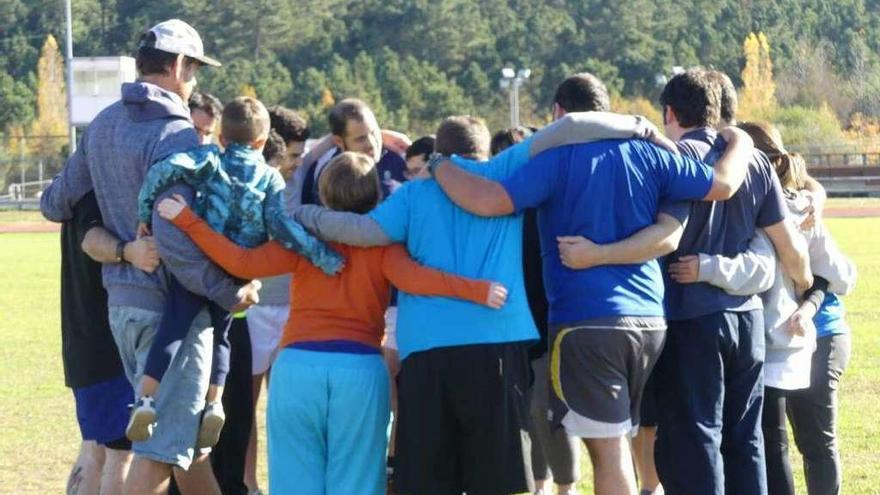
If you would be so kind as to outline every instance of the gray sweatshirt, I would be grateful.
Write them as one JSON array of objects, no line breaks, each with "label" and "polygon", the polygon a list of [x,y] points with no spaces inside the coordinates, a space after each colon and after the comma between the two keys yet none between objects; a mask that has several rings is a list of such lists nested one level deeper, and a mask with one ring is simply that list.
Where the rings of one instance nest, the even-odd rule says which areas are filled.
[{"label": "gray sweatshirt", "polygon": [[[753,239],[748,251],[731,258],[700,254],[699,281],[709,283],[728,291],[762,292],[766,338],[765,385],[776,388],[792,390],[809,387],[811,355],[815,346],[815,330],[804,336],[792,335],[788,328],[788,320],[800,305],[792,281],[784,274],[781,263],[774,263],[775,275],[768,278],[766,264],[768,259],[767,245],[762,241]],[[829,282],[828,291],[841,296],[849,294],[853,290],[857,276],[856,267],[839,249],[830,234],[821,222],[809,231],[799,231],[807,241],[811,269],[814,275],[824,278]],[[790,210],[786,220],[798,225],[806,218],[806,208],[811,204],[806,192],[793,193],[787,190],[786,204]],[[767,290],[766,283],[770,279],[773,284]]]},{"label": "gray sweatshirt", "polygon": [[[130,241],[135,238],[137,223],[137,198],[147,170],[152,164],[173,153],[185,151],[198,145],[198,138],[190,120],[188,108],[179,96],[148,82],[123,83],[122,99],[102,111],[84,132],[77,150],[41,196],[41,211],[48,220],[59,222],[72,218],[72,208],[85,194],[94,189],[106,228],[122,240]],[[228,309],[238,302],[236,295],[239,287],[231,277],[210,262],[185,234],[153,212],[152,226],[163,266],[153,274],[148,274],[126,264],[108,264],[103,266],[103,283],[108,292],[108,305],[131,306],[153,311],[163,311],[168,269],[190,291],[207,297]],[[192,202],[193,190],[181,183],[169,189],[160,199],[178,192]]]}]

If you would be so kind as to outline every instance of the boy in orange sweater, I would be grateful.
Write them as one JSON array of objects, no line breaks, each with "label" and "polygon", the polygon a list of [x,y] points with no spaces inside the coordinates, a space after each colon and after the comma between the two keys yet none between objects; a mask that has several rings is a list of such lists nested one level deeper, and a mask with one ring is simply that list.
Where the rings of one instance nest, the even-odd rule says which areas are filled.
[{"label": "boy in orange sweater", "polygon": [[[164,200],[159,206],[159,214],[186,232],[213,261],[235,276],[248,279],[291,273],[296,274],[291,289],[291,314],[281,342],[282,349],[273,368],[267,415],[270,487],[272,493],[327,494],[384,494],[386,433],[390,410],[388,374],[380,352],[385,310],[389,304],[391,285],[412,294],[454,297],[498,309],[506,302],[507,290],[500,284],[457,277],[422,266],[412,260],[402,245],[368,248],[333,245],[347,260],[345,270],[337,277],[329,277],[300,256],[273,241],[254,249],[242,248],[215,232],[189,209],[181,198]],[[379,180],[373,160],[364,154],[345,152],[333,159],[318,182],[322,203],[333,209],[366,214],[377,204],[381,196]]]}]

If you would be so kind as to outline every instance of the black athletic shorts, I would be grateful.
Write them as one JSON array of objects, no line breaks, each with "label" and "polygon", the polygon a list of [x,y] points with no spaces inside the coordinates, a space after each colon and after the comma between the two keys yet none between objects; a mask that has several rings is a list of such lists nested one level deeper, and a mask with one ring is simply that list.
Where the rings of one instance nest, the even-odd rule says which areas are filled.
[{"label": "black athletic shorts", "polygon": [[660,354],[665,340],[666,324],[662,317],[608,317],[555,327],[550,329],[552,393],[550,397],[551,426],[564,426],[569,435],[584,438],[613,438],[632,434],[640,422],[640,405],[645,384]]},{"label": "black athletic shorts", "polygon": [[398,379],[398,417],[394,474],[396,489],[403,495],[459,495],[463,492],[473,495],[489,494],[499,495],[534,491],[531,464],[530,442],[527,431],[529,413],[527,393],[531,374],[527,354],[529,343],[515,343],[474,345],[439,348],[412,354],[403,360]]}]

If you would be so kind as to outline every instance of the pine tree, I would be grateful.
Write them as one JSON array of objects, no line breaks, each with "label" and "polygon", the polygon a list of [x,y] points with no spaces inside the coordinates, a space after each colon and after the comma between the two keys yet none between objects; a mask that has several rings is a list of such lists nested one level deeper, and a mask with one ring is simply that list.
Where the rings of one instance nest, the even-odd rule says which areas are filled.
[{"label": "pine tree", "polygon": [[43,45],[37,68],[37,87],[36,91],[37,117],[30,127],[31,143],[30,150],[32,154],[48,161],[53,161],[60,156],[63,147],[67,144],[68,126],[68,119],[66,95],[64,61],[55,38],[49,34]]},{"label": "pine tree", "polygon": [[739,108],[738,113],[741,119],[754,120],[767,120],[771,119],[777,108],[775,93],[775,83],[773,79],[773,68],[771,59],[769,42],[763,33],[750,33],[744,43],[743,48],[745,59],[745,64],[742,74],[743,86],[739,95]]}]

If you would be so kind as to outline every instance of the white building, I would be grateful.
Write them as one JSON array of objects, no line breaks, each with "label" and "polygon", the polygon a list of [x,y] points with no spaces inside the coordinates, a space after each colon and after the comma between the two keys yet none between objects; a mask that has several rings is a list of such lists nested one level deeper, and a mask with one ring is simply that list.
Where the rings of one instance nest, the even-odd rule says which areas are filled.
[{"label": "white building", "polygon": [[78,126],[87,126],[99,112],[121,98],[121,85],[125,82],[133,82],[136,78],[136,71],[135,60],[130,57],[76,57],[72,59],[73,82],[73,89],[71,103],[71,124]]}]

